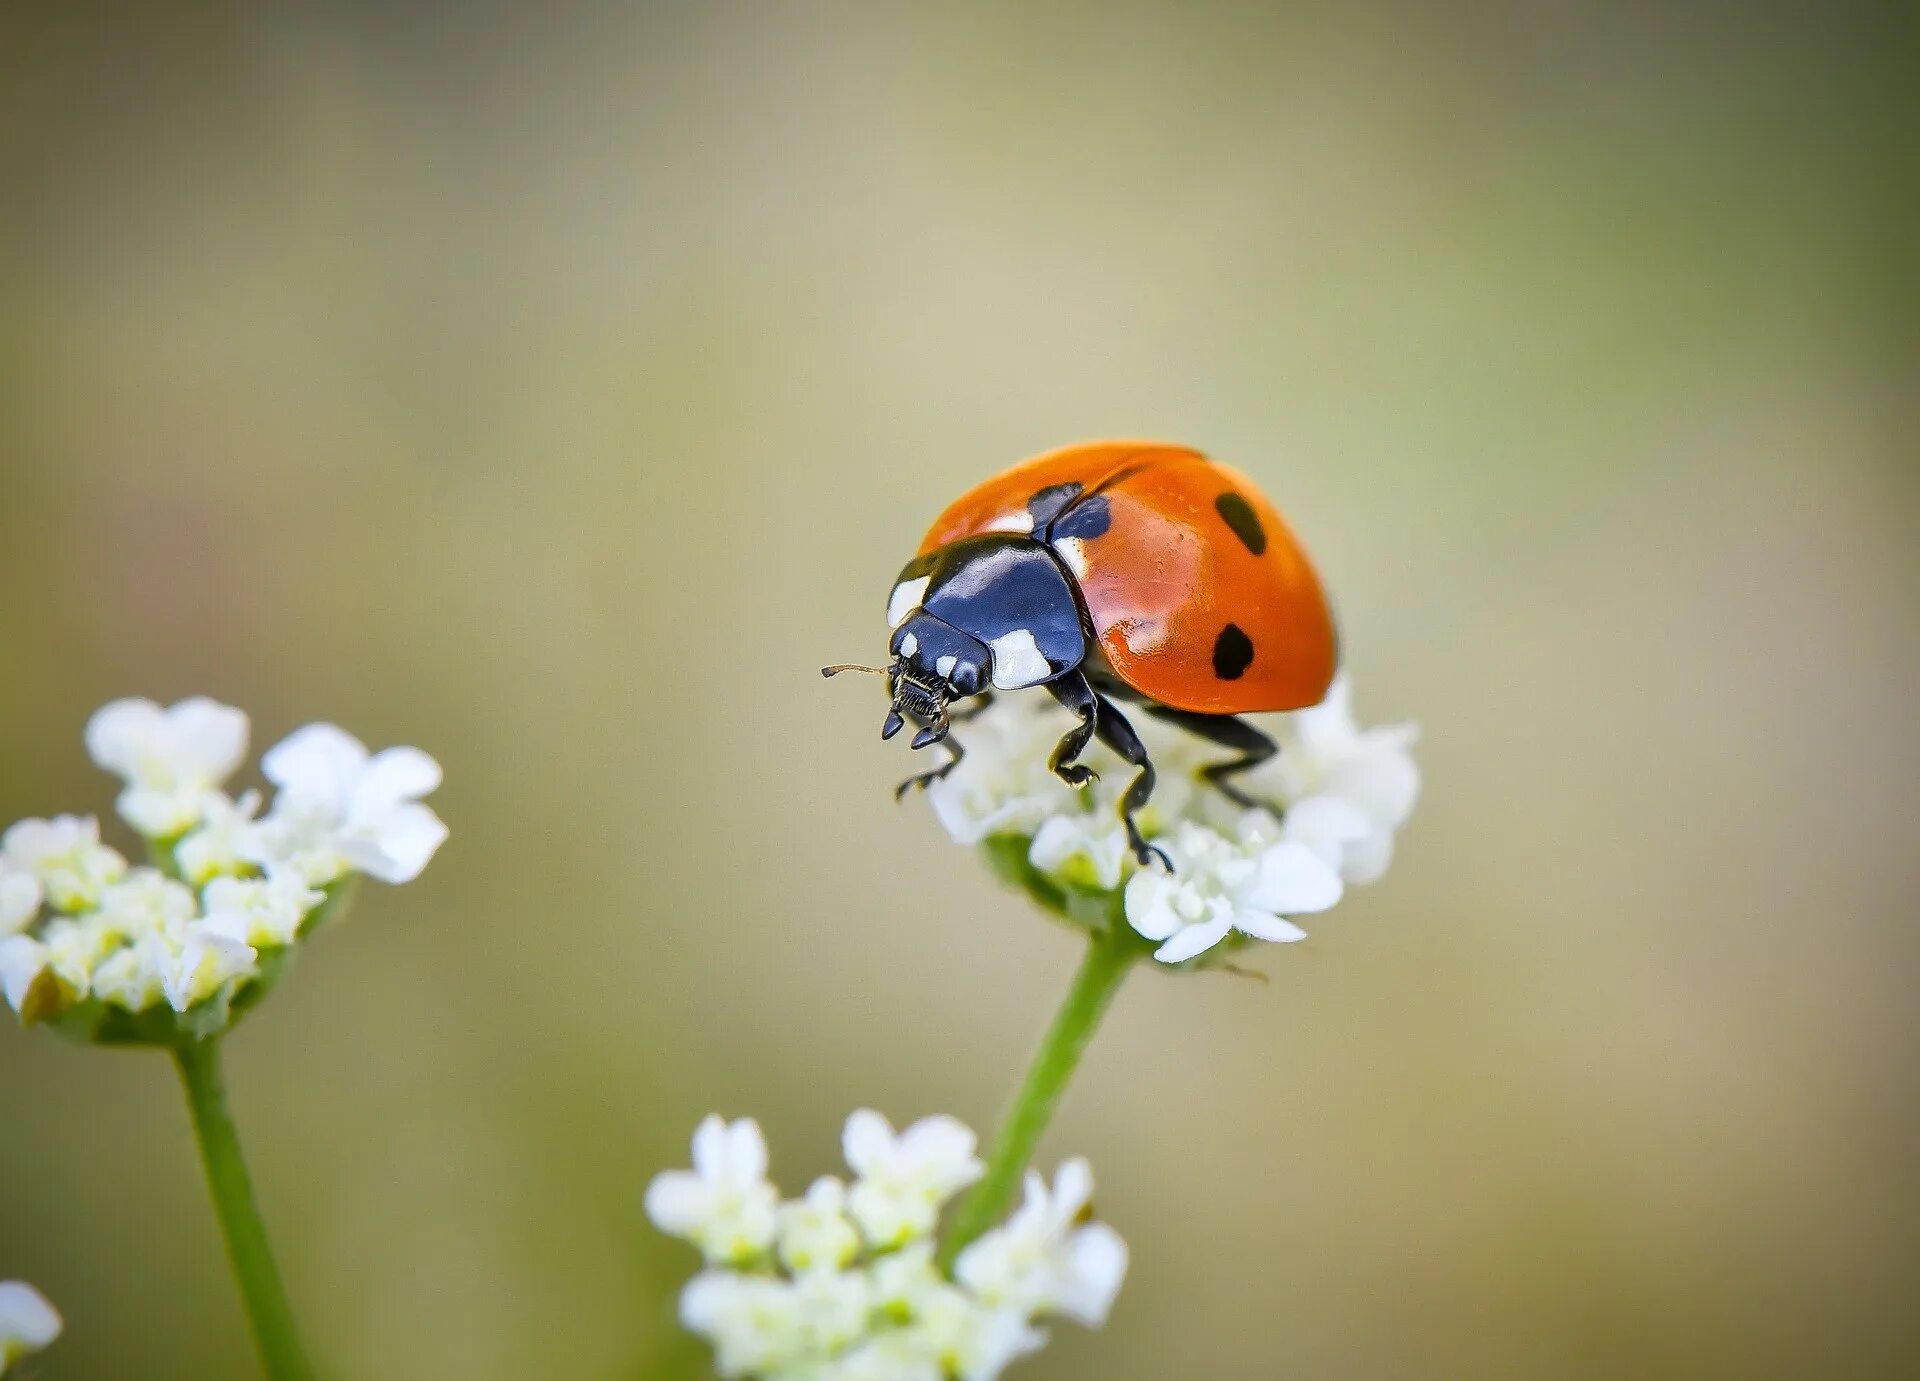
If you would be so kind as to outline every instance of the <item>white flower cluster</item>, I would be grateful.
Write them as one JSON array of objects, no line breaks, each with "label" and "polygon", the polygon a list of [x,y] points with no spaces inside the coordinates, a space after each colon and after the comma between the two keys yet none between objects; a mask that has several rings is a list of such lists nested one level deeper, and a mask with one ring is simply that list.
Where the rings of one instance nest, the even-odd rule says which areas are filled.
[{"label": "white flower cluster", "polygon": [[46,1019],[87,1003],[133,1015],[165,1005],[177,1014],[201,1009],[217,1030],[236,991],[255,977],[269,953],[294,945],[336,885],[355,872],[396,884],[416,878],[447,836],[446,826],[419,799],[439,786],[440,768],[420,750],[395,747],[374,755],[344,730],[322,723],[299,730],[266,753],[261,768],[277,793],[264,816],[257,792],[232,799],[222,788],[246,757],[250,725],[243,712],[202,697],[164,708],[145,700],[118,700],[97,711],[86,728],[86,743],[95,763],[125,781],[116,806],[145,844],[150,866],[134,866],[102,841],[97,820],[69,815],[19,821],[0,835],[0,989],[22,1020]]},{"label": "white flower cluster", "polygon": [[51,1345],[61,1333],[63,1325],[60,1315],[39,1291],[27,1283],[18,1281],[0,1281],[0,1375],[8,1372],[15,1363],[30,1353],[40,1351]]},{"label": "white flower cluster", "polygon": [[1049,752],[1072,721],[1044,696],[1006,697],[966,724],[964,757],[950,773],[927,788],[934,813],[956,842],[970,846],[1013,839],[1021,844],[1028,867],[1059,886],[1095,894],[1123,890],[1124,916],[1135,932],[1158,945],[1154,958],[1169,964],[1194,960],[1232,937],[1287,942],[1307,934],[1289,918],[1325,912],[1340,900],[1347,885],[1375,881],[1388,867],[1395,833],[1412,812],[1420,777],[1409,751],[1417,732],[1409,725],[1362,729],[1352,715],[1350,686],[1343,676],[1320,705],[1281,717],[1273,728],[1280,753],[1267,764],[1233,779],[1250,797],[1272,801],[1274,809],[1243,809],[1197,778],[1199,768],[1222,759],[1223,750],[1146,714],[1130,716],[1159,771],[1159,784],[1140,826],[1173,863],[1173,871],[1136,867],[1116,809],[1134,771],[1111,754],[1092,760],[1102,775],[1097,783],[1076,791],[1047,769]]},{"label": "white flower cluster", "polygon": [[1024,1203],[1008,1221],[962,1250],[949,1277],[936,1264],[934,1234],[945,1202],[983,1174],[973,1132],[950,1117],[929,1117],[897,1133],[880,1114],[862,1109],[844,1125],[843,1152],[855,1179],[818,1178],[801,1199],[783,1203],[767,1178],[768,1152],[755,1122],[706,1118],[693,1137],[693,1170],[662,1172],[646,1191],[646,1210],[656,1226],[699,1247],[709,1265],[681,1293],[680,1316],[687,1329],[711,1341],[721,1376],[783,1381],[988,1381],[1047,1341],[1035,1318],[1055,1313],[1094,1327],[1103,1322],[1125,1275],[1128,1253],[1118,1233],[1089,1217],[1093,1178],[1083,1159],[1062,1164],[1052,1184],[1030,1173]]}]

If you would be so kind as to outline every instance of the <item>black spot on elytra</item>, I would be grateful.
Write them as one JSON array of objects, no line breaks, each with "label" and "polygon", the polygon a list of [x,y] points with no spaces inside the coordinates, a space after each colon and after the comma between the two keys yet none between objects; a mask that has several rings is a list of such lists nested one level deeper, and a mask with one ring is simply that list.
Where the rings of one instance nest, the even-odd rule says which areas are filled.
[{"label": "black spot on elytra", "polygon": [[1255,651],[1253,643],[1246,633],[1235,624],[1229,622],[1217,637],[1213,651],[1213,665],[1216,676],[1224,680],[1234,680],[1243,675],[1254,659]]},{"label": "black spot on elytra", "polygon": [[1108,531],[1112,521],[1109,502],[1105,495],[1096,495],[1074,505],[1054,522],[1050,534],[1051,538],[1073,538],[1085,541],[1100,537]]},{"label": "black spot on elytra", "polygon": [[1039,533],[1059,517],[1062,511],[1083,492],[1084,486],[1077,482],[1068,482],[1047,487],[1035,493],[1026,505],[1031,516],[1034,532]]},{"label": "black spot on elytra", "polygon": [[1255,556],[1262,555],[1267,547],[1267,537],[1257,515],[1247,501],[1236,492],[1229,491],[1216,498],[1215,507],[1225,522]]}]

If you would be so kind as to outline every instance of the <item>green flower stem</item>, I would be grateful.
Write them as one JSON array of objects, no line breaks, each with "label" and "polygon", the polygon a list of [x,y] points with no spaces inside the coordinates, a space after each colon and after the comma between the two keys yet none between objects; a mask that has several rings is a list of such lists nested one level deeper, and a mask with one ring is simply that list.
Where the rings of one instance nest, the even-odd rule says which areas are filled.
[{"label": "green flower stem", "polygon": [[315,1373],[304,1352],[286,1295],[253,1195],[235,1124],[228,1110],[217,1039],[176,1043],[173,1052],[185,1091],[215,1209],[266,1374],[270,1381],[313,1381]]},{"label": "green flower stem", "polygon": [[1066,996],[1031,1063],[1025,1079],[998,1130],[988,1158],[986,1172],[960,1204],[939,1258],[943,1267],[950,1267],[961,1251],[999,1221],[1009,1209],[1037,1143],[1046,1128],[1083,1053],[1140,950],[1127,933],[1095,933]]}]

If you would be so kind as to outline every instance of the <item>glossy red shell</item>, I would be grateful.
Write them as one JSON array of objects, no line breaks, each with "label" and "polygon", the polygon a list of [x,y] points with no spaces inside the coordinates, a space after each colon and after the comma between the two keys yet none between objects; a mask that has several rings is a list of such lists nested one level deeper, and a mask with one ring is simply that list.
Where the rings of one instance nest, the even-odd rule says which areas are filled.
[{"label": "glossy red shell", "polygon": [[1108,521],[1098,535],[1060,540],[1055,547],[1075,578],[1103,656],[1119,679],[1143,696],[1178,709],[1217,714],[1288,710],[1313,705],[1323,699],[1336,671],[1338,640],[1319,577],[1278,509],[1242,473],[1188,449],[1162,443],[1114,441],[1081,444],[1035,457],[981,484],[951,505],[931,527],[920,548],[922,554],[982,532],[1030,530],[1029,502],[1040,492],[1066,483],[1082,486],[1075,507],[1104,499]]}]

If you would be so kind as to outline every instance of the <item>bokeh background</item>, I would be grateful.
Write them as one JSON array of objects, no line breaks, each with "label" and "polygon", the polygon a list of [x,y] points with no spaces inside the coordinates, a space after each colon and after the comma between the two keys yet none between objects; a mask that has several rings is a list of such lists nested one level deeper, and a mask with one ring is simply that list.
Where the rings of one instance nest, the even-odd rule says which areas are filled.
[{"label": "bokeh background", "polygon": [[[1090,1155],[1137,1264],[1107,1330],[1068,1329],[1020,1376],[1068,1378],[1913,1376],[1920,1367],[1914,981],[1920,889],[1920,560],[1914,531],[1911,26],[1892,8],[1575,4],[1138,7],[11,5],[0,11],[0,817],[110,805],[77,740],[89,709],[114,695],[210,693],[251,709],[260,745],[315,717],[440,756],[453,838],[421,885],[370,895],[229,1048],[235,1095],[292,1288],[335,1378],[695,1378],[704,1356],[671,1322],[691,1254],[644,1225],[637,1195],[710,1108],[761,1118],[790,1189],[835,1165],[838,1122],[855,1105],[991,1123],[1076,958],[1074,940],[1024,912],[918,808],[886,799],[907,755],[877,741],[874,687],[817,679],[820,661],[880,654],[884,590],[931,515],[962,488],[1025,454],[1089,435],[1170,436],[1247,467],[1291,514],[1336,593],[1364,716],[1420,721],[1428,791],[1391,873],[1263,965],[1271,983],[1142,976],[1129,985],[1043,1150]],[[242,1378],[253,1364],[166,1063],[0,1029],[0,1272],[41,1282],[69,1321],[45,1378]]]}]

